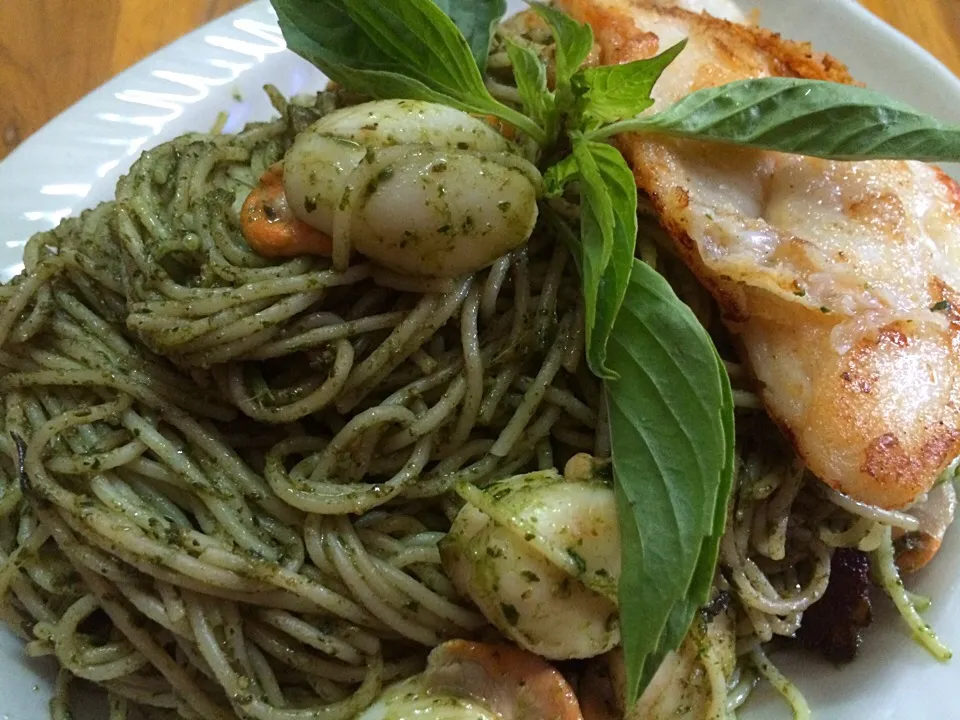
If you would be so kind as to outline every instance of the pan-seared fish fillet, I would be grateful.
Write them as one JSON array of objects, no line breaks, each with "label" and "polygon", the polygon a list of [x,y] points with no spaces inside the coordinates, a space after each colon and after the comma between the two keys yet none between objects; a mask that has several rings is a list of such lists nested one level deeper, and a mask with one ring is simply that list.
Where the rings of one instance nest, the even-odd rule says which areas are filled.
[{"label": "pan-seared fish fillet", "polygon": [[[960,194],[960,187],[936,168],[912,161],[843,163],[686,141],[628,135],[618,140],[642,190],[648,193],[683,258],[717,299],[760,383],[767,410],[786,432],[811,470],[829,485],[861,501],[889,508],[905,507],[930,488],[939,473],[960,451]],[[846,69],[832,58],[815,54],[808,45],[785,41],[766,31],[690,12],[667,0],[559,0],[568,12],[592,25],[605,63],[617,63],[651,56],[687,36],[690,44],[654,87],[655,111],[696,90],[746,78],[783,75],[852,83]]]}]

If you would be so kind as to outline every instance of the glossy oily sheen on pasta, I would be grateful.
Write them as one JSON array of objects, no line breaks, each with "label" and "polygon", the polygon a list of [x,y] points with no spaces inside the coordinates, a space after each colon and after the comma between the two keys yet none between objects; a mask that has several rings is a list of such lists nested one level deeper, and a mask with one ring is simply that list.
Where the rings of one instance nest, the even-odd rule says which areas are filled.
[{"label": "glossy oily sheen on pasta", "polygon": [[[111,719],[145,718],[381,720],[387,718],[731,718],[761,676],[775,683],[802,718],[806,703],[766,657],[772,640],[791,637],[840,661],[852,658],[870,616],[871,571],[933,651],[948,655],[922,621],[898,574],[928,563],[954,516],[953,466],[916,504],[863,498],[828,487],[764,412],[764,367],[751,344],[745,356],[696,266],[678,245],[654,177],[642,189],[638,253],[692,310],[721,352],[737,409],[734,491],[710,596],[676,651],[669,653],[635,707],[626,709],[617,583],[623,572],[604,385],[588,368],[579,260],[548,217],[576,224],[579,206],[567,196],[542,201],[540,172],[511,129],[448,107],[403,100],[375,101],[335,86],[315,96],[285,99],[269,88],[278,116],[233,134],[189,134],[145,152],[117,185],[115,198],[30,239],[21,275],[0,288],[0,611],[31,657],[53,657],[61,666],[51,714],[65,720],[77,678],[105,692]],[[527,12],[500,25],[489,53],[486,84],[499,101],[520,106],[508,41],[552,64],[557,49],[544,23]],[[611,62],[603,18],[566,2],[597,27],[591,63]],[[636,2],[650,17],[692,18],[670,2]],[[706,10],[740,21],[736,8],[725,1]]]},{"label": "glossy oily sheen on pasta", "polygon": [[[410,280],[360,263],[339,274],[321,259],[301,258],[273,264],[250,251],[236,231],[236,205],[267,167],[280,158],[297,130],[343,102],[331,93],[308,105],[285,105],[282,117],[232,136],[188,136],[146,153],[119,185],[116,199],[31,240],[24,259],[30,269],[3,292],[4,510],[7,553],[23,557],[7,565],[8,619],[30,634],[32,653],[56,653],[68,671],[145,705],[230,716],[223,703],[253,679],[323,705],[338,703],[337,717],[350,717],[370,702],[385,682],[414,673],[426,650],[446,638],[475,633],[485,622],[455,591],[439,566],[437,543],[449,525],[450,488],[458,481],[507,476],[551,457],[550,437],[572,450],[595,451],[599,386],[582,365],[581,311],[567,251],[545,237],[531,242],[478,275],[449,281]],[[246,668],[231,668],[233,650],[203,643],[226,629],[243,644]],[[102,620],[105,601],[137,618],[127,630]],[[225,686],[180,668],[223,662]],[[169,676],[153,660],[168,656]]]}]

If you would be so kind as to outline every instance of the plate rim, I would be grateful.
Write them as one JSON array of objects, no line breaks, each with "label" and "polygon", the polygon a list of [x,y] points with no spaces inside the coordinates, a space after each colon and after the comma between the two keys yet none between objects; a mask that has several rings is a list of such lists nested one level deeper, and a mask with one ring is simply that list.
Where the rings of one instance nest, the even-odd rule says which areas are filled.
[{"label": "plate rim", "polygon": [[[18,145],[0,161],[0,172],[12,158],[16,161],[22,154],[35,152],[35,147],[43,147],[46,136],[52,131],[67,129],[75,116],[87,109],[88,101],[95,96],[98,102],[115,87],[121,87],[125,81],[163,67],[164,63],[180,46],[194,43],[212,28],[222,25],[233,25],[235,20],[249,16],[253,10],[265,11],[276,17],[268,0],[252,0],[247,3],[173,40],[102,83],[51,118]],[[880,34],[901,46],[918,60],[933,65],[938,80],[952,86],[954,91],[960,96],[960,77],[935,55],[907,34],[887,22],[856,0],[819,0],[822,4],[839,6],[870,26],[870,31]],[[749,5],[750,0],[741,1],[741,5]]]},{"label": "plate rim", "polygon": [[[123,98],[125,90],[140,85],[147,76],[162,81],[156,75],[184,65],[183,57],[196,58],[197,54],[240,52],[209,43],[210,37],[233,37],[245,42],[262,42],[262,52],[272,52],[270,38],[253,36],[237,24],[275,22],[275,15],[267,0],[254,0],[175,40],[108,80],[47,122],[0,161],[0,197],[4,197],[7,208],[21,207],[20,198],[29,198],[32,216],[13,218],[13,239],[0,247],[0,280],[3,272],[3,256],[26,241],[28,234],[51,227],[65,201],[62,195],[38,196],[37,187],[42,183],[56,185],[58,179],[70,176],[71,170],[92,163],[115,164],[100,181],[119,173],[125,161],[135,159],[139,151],[80,141],[83,147],[57,152],[79,127],[89,136],[116,131],[116,124],[102,119],[99,115],[131,113],[131,103]],[[921,65],[935,83],[944,86],[944,95],[956,98],[960,117],[960,79],[942,62],[904,33],[891,26],[854,0],[807,0],[812,6],[846,13],[863,26],[862,34],[875,37],[879,43],[895,46],[898,53],[911,63]],[[149,129],[141,148],[152,146],[170,130],[170,122]],[[29,188],[20,187],[17,175],[27,168],[37,181]],[[77,209],[93,204],[84,196],[67,196]],[[7,675],[6,663],[0,658],[0,681]],[[4,208],[0,213],[3,219],[15,212]],[[786,5],[797,0],[766,0]],[[960,599],[960,584],[950,593]],[[36,160],[44,158],[46,162],[38,169]],[[211,111],[199,100],[205,114]],[[743,5],[752,5],[751,0],[742,0]],[[21,720],[20,716],[12,715],[10,720]],[[887,717],[878,711],[875,717]],[[960,541],[954,536],[954,547]],[[25,689],[24,696],[32,694]]]}]

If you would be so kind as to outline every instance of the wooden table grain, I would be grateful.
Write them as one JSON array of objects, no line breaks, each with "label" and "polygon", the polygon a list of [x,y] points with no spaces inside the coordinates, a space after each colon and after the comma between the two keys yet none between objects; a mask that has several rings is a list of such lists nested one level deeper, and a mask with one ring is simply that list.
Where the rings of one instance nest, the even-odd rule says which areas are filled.
[{"label": "wooden table grain", "polygon": [[[97,86],[150,53],[200,25],[242,5],[245,0],[0,0],[0,159],[43,124]],[[919,42],[960,76],[960,0],[861,0],[865,6]]]}]

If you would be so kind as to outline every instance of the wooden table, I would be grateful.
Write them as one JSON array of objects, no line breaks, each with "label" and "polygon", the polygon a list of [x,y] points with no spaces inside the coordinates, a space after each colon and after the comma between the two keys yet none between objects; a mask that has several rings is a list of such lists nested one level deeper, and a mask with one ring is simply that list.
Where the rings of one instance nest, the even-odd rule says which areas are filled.
[{"label": "wooden table", "polygon": [[[247,0],[0,0],[0,159],[45,122],[109,78],[188,31],[242,4]],[[960,76],[960,0],[862,0],[864,5],[918,41]]]}]

